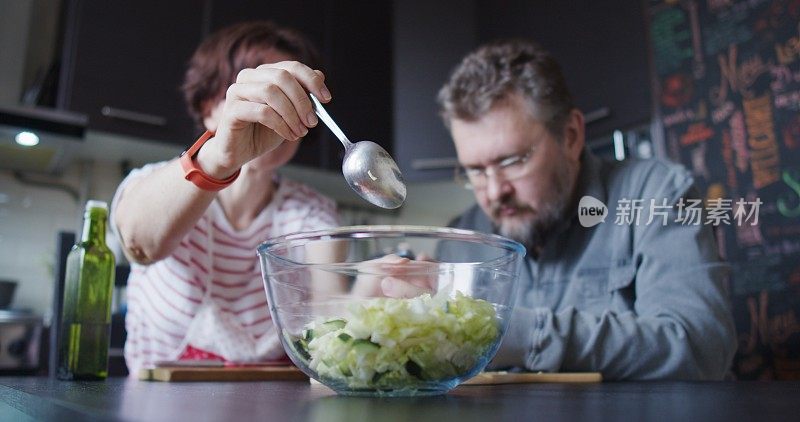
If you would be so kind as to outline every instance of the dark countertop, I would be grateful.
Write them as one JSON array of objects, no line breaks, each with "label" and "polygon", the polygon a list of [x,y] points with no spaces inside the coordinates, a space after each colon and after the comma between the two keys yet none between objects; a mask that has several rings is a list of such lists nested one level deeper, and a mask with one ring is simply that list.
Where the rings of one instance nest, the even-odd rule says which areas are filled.
[{"label": "dark countertop", "polygon": [[283,421],[305,420],[318,421],[433,421],[558,420],[662,420],[673,421],[790,420],[796,418],[800,407],[800,382],[730,382],[708,383],[671,382],[641,382],[586,384],[529,384],[482,386],[461,386],[445,396],[413,398],[369,398],[337,396],[325,387],[302,382],[176,383],[145,382],[123,378],[111,378],[103,382],[66,382],[34,377],[0,377],[0,420],[176,420],[197,422],[206,420]]}]

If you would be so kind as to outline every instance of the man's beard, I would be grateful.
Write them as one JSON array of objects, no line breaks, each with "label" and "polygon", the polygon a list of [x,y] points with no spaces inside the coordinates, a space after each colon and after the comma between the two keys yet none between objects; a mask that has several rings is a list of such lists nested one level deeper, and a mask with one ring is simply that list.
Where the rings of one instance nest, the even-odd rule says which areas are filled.
[{"label": "man's beard", "polygon": [[[514,197],[510,196],[501,198],[499,202],[491,205],[491,217],[498,233],[521,243],[529,250],[535,250],[539,248],[546,242],[548,237],[557,224],[562,218],[571,196],[573,178],[567,164],[559,167],[557,173],[554,174],[550,183],[554,190],[554,197],[545,201],[540,207],[535,210],[526,205],[518,203]],[[501,207],[510,207],[517,210],[517,215],[510,218],[501,216]]]}]

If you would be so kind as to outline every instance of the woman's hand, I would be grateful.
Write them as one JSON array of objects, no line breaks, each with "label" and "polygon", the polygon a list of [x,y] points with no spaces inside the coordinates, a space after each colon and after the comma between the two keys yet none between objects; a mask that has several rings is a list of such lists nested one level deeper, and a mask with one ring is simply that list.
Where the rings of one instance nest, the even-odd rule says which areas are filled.
[{"label": "woman's hand", "polygon": [[312,92],[323,102],[330,102],[331,96],[324,82],[324,76],[321,71],[312,69],[297,61],[285,61],[261,66],[254,69],[244,69],[238,74],[236,82],[228,88],[214,139],[203,146],[197,157],[199,165],[212,177],[223,178],[231,175],[245,163],[279,146],[284,140],[297,141],[308,133],[308,128],[315,127],[318,121],[307,93]]},{"label": "woman's hand", "polygon": [[359,296],[377,297],[382,296],[396,298],[412,298],[425,293],[434,294],[436,290],[438,281],[438,263],[432,261],[422,254],[415,260],[408,259],[394,254],[390,254],[380,258],[363,262],[359,267],[360,273],[351,291]]}]

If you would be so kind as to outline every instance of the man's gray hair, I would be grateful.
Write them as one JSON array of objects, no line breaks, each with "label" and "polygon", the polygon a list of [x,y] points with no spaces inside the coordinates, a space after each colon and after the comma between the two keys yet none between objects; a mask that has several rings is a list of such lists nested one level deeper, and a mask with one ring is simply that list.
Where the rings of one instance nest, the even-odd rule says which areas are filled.
[{"label": "man's gray hair", "polygon": [[437,98],[444,123],[448,128],[453,119],[475,121],[490,110],[494,105],[514,94],[520,94],[530,106],[534,117],[541,120],[552,134],[560,139],[561,132],[574,106],[559,65],[551,55],[539,45],[533,42],[524,40],[508,40],[494,42],[480,47],[465,57],[452,73],[448,81],[440,90]]}]

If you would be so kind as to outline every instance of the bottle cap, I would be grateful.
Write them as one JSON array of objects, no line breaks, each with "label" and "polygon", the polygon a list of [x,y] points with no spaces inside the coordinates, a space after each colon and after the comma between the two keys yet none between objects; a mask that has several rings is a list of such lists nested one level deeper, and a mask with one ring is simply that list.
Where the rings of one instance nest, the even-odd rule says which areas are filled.
[{"label": "bottle cap", "polygon": [[107,211],[108,207],[107,202],[98,200],[89,200],[86,202],[85,211],[89,211],[94,208],[100,208]]}]

